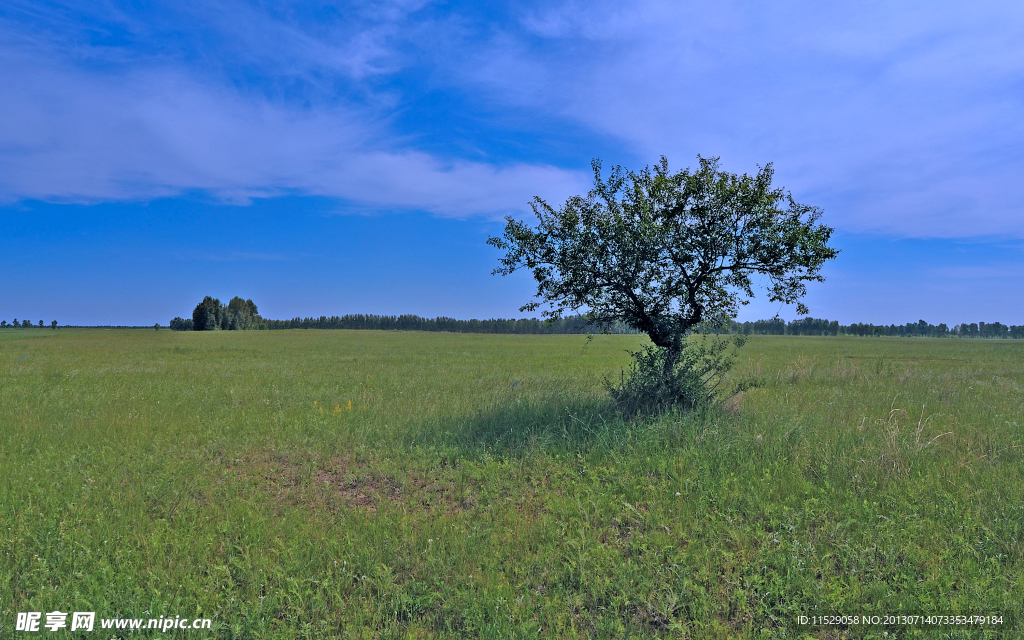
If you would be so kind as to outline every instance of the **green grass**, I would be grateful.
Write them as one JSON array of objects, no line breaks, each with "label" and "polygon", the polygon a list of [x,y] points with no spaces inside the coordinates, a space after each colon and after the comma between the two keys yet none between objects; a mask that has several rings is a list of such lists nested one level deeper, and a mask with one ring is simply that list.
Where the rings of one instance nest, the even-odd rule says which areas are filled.
[{"label": "green grass", "polygon": [[[718,411],[631,423],[608,409],[602,379],[618,377],[638,337],[516,336],[328,331],[177,333],[160,330],[0,330],[0,638],[31,636],[12,629],[17,611],[96,611],[98,617],[212,617],[216,631],[171,633],[194,638],[721,637],[1012,637],[1022,632],[1024,507],[1024,344],[1018,341],[756,337],[742,350],[733,376],[756,385]],[[797,615],[1003,615],[1001,627],[798,626]]]}]

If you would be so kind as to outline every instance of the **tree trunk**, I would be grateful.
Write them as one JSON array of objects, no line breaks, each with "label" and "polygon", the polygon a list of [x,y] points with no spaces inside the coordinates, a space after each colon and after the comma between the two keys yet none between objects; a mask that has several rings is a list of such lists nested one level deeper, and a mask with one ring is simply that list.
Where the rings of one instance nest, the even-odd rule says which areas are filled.
[{"label": "tree trunk", "polygon": [[675,368],[682,350],[682,337],[676,334],[672,339],[667,346],[663,347],[665,350],[665,357],[662,376],[662,383],[670,388],[673,386],[671,382],[674,378],[675,372]]}]

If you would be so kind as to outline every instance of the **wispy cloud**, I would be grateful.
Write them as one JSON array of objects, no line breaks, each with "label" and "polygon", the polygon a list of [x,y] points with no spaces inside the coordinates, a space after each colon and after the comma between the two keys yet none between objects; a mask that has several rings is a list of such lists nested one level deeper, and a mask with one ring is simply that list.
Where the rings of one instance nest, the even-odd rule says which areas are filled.
[{"label": "wispy cloud", "polygon": [[[299,95],[268,95],[264,82],[316,75],[319,64],[343,71],[329,81],[361,80],[384,69],[373,32],[355,32],[344,45],[332,48],[289,25],[239,5],[234,13],[221,6],[211,21],[227,20],[227,13],[239,18],[243,35],[238,51],[257,50],[255,39],[269,43],[269,52],[291,51],[294,70],[268,75],[251,86],[236,87],[167,56],[149,55],[126,61],[122,51],[107,56],[115,65],[81,65],[79,44],[59,46],[45,37],[26,43],[0,41],[0,84],[7,88],[0,104],[0,196],[9,201],[23,198],[83,202],[162,197],[197,189],[233,201],[292,193],[331,196],[371,206],[421,209],[448,216],[520,214],[533,194],[544,193],[564,197],[587,187],[583,174],[543,164],[505,163],[489,164],[434,156],[409,146],[387,127],[388,112],[380,110],[380,101],[326,99],[304,85]],[[403,7],[376,7],[381,16],[403,13]]]}]

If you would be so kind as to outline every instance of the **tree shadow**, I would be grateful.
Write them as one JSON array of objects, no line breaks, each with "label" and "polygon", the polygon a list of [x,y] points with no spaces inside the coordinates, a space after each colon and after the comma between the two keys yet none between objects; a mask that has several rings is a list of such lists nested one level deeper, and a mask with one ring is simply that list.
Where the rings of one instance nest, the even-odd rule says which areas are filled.
[{"label": "tree shadow", "polygon": [[609,397],[574,397],[554,395],[538,399],[513,398],[500,401],[469,415],[445,417],[420,424],[402,439],[404,445],[443,448],[461,457],[476,457],[484,454],[515,458],[541,451],[551,454],[608,452],[630,445],[653,444],[655,440],[664,440],[666,429],[678,430],[699,416],[682,414],[641,417],[623,415]]}]

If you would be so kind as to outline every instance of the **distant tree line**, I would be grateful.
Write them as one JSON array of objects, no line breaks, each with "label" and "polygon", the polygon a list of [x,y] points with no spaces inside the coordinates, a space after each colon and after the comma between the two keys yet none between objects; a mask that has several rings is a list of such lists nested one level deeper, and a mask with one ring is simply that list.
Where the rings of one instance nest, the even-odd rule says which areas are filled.
[{"label": "distant tree line", "polygon": [[168,326],[175,331],[268,329],[272,330],[299,329],[398,330],[467,333],[522,334],[585,334],[603,331],[610,333],[636,333],[622,323],[604,327],[586,327],[586,318],[579,316],[564,317],[553,321],[532,319],[518,319],[460,320],[446,317],[426,318],[411,314],[397,315],[349,314],[342,316],[298,317],[288,320],[267,320],[259,316],[256,305],[250,300],[234,297],[226,307],[218,299],[207,296],[195,309],[190,319],[175,317]]},{"label": "distant tree line", "polygon": [[516,319],[460,320],[446,317],[426,318],[411,314],[399,315],[348,314],[343,316],[321,316],[317,318],[296,318],[289,320],[267,320],[268,329],[361,329],[423,331],[465,333],[520,334],[587,334],[605,330],[609,333],[637,333],[621,323],[605,327],[587,327],[585,318],[578,316],[570,316],[551,321],[534,319]]},{"label": "distant tree line", "polygon": [[[170,323],[170,328],[179,331],[204,330],[246,330],[323,329],[420,331],[464,333],[519,334],[573,334],[606,333],[625,334],[637,332],[622,323],[608,326],[587,326],[585,316],[568,316],[553,320],[517,319],[460,320],[446,317],[426,318],[411,314],[395,315],[354,314],[313,317],[298,317],[288,320],[270,320],[260,317],[255,303],[236,296],[225,306],[216,298],[208,296],[196,306],[191,319],[175,318]],[[1024,339],[1024,326],[1009,326],[998,323],[963,323],[949,327],[945,324],[932,325],[923,320],[903,325],[876,325],[861,323],[842,325],[837,321],[809,317],[788,322],[778,318],[749,322],[731,322],[716,332],[752,335],[863,336],[888,337],[944,337]]]},{"label": "distant tree line", "polygon": [[963,323],[949,327],[945,324],[932,325],[923,320],[903,325],[878,325],[859,323],[848,325],[841,325],[837,322],[824,319],[807,318],[788,322],[777,318],[769,320],[761,320],[753,322],[731,323],[728,329],[732,333],[771,335],[856,336],[891,337],[947,337],[1024,339],[1024,326],[1009,326],[996,322]]},{"label": "distant tree line", "polygon": [[[23,320],[19,322],[19,320],[15,318],[11,324],[8,324],[6,320],[0,320],[0,328],[32,328],[35,326],[28,320]],[[58,325],[57,321],[53,320],[50,325],[52,329],[56,329]],[[44,321],[39,319],[37,327],[40,328],[44,328]]]}]

